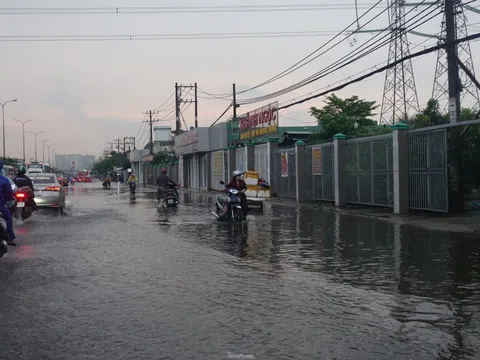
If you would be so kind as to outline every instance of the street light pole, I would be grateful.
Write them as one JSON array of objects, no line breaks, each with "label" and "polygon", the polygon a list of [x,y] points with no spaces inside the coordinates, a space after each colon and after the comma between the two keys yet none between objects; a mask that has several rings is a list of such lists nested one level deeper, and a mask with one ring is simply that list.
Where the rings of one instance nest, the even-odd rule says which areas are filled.
[{"label": "street light pole", "polygon": [[5,130],[5,106],[9,103],[17,102],[17,99],[13,99],[11,100],[10,100],[0,104],[2,108],[2,115],[3,133],[3,158],[7,157],[6,156],[6,149]]},{"label": "street light pole", "polygon": [[43,145],[42,147],[42,151],[43,155],[42,157],[43,159],[42,161],[44,164],[45,160],[45,144],[48,140],[49,139],[45,139],[43,140],[39,139],[39,141],[41,141]]},{"label": "street light pole", "polygon": [[40,134],[44,133],[43,131],[35,132],[29,131],[30,133],[34,135],[35,139],[35,161],[38,161],[37,154],[37,136]]},{"label": "street light pole", "polygon": [[31,119],[24,121],[18,120],[16,119],[12,120],[18,122],[22,124],[23,140],[23,162],[25,165],[26,161],[25,144],[25,124],[29,122],[33,121],[33,119]]}]

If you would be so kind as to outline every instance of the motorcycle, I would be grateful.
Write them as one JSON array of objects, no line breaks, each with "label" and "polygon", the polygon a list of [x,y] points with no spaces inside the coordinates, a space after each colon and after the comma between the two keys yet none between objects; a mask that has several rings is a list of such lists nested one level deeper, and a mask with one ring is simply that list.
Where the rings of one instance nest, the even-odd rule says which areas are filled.
[{"label": "motorcycle", "polygon": [[[175,207],[179,204],[176,188],[173,183],[169,181],[168,184],[163,191],[163,195],[161,190],[159,188],[159,193],[160,207]],[[179,187],[178,185],[177,188]]]},{"label": "motorcycle", "polygon": [[0,215],[0,258],[2,258],[8,251],[8,242],[7,244],[8,236],[6,229],[7,227],[6,222]]},{"label": "motorcycle", "polygon": [[103,187],[103,189],[110,189],[110,187],[111,183],[106,181],[103,181],[102,185]]},{"label": "motorcycle", "polygon": [[13,210],[13,215],[16,219],[20,218],[23,221],[29,218],[32,214],[32,210],[31,206],[27,205],[32,198],[32,190],[28,187],[21,187],[16,191],[14,195],[15,197],[16,203]]},{"label": "motorcycle", "polygon": [[[242,208],[238,190],[231,188],[227,189],[228,193],[226,197],[222,194],[217,195],[215,205],[215,211],[212,211],[212,213],[217,219],[222,221],[239,222],[243,222],[243,210]],[[225,185],[224,181],[220,181],[220,184]],[[229,211],[225,211],[227,207],[229,207]]]},{"label": "motorcycle", "polygon": [[136,187],[136,182],[133,182],[129,184],[130,189],[130,193],[133,195],[135,195]]}]

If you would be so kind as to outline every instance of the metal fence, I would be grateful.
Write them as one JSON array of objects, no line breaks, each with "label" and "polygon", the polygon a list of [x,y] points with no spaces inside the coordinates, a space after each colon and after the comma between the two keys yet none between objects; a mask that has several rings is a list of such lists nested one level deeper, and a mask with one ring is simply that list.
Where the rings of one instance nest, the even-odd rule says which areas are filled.
[{"label": "metal fence", "polygon": [[[276,196],[290,198],[296,198],[296,167],[295,148],[291,149],[283,149],[272,154],[274,157],[273,180],[272,184],[273,191]],[[282,155],[285,155],[287,160],[287,173],[282,174]]]},{"label": "metal fence", "polygon": [[347,194],[347,202],[360,204],[389,207],[393,206],[393,143],[391,134],[359,139],[348,140],[346,144],[347,160],[346,176]]},{"label": "metal fence", "polygon": [[433,131],[417,130],[410,131],[408,135],[409,149],[409,203],[411,209],[441,212],[448,212],[449,208],[448,193],[448,170],[447,151],[448,147],[447,140],[447,128]]},{"label": "metal fence", "polygon": [[335,201],[334,182],[334,147],[333,143],[327,143],[327,144],[308,146],[306,148],[309,154],[308,157],[309,160],[308,165],[308,174],[306,184],[309,190],[309,197],[314,200],[331,201]]}]

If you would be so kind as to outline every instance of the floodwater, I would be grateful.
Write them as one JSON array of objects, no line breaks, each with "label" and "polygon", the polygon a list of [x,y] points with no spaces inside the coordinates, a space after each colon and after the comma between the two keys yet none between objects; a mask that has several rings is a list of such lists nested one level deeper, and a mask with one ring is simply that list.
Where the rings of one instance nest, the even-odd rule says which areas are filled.
[{"label": "floodwater", "polygon": [[64,218],[41,213],[15,226],[20,245],[0,260],[0,359],[176,359],[302,359],[480,359],[480,239],[465,238],[458,234],[439,233],[325,211],[305,206],[272,205],[267,207],[265,215],[251,216],[245,225],[219,223],[210,213],[213,202],[212,195],[182,192],[180,208],[157,211],[154,193],[139,193],[133,198],[122,189],[102,190],[98,182],[69,190],[69,212]]}]

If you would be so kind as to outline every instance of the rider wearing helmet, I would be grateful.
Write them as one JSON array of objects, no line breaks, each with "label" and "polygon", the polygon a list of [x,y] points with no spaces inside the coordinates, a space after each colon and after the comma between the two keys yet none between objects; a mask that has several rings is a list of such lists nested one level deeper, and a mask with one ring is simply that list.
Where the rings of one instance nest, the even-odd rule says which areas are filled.
[{"label": "rider wearing helmet", "polygon": [[17,175],[14,180],[13,180],[17,187],[19,188],[23,187],[27,187],[31,188],[32,196],[28,202],[29,203],[28,205],[33,209],[31,210],[36,210],[37,208],[36,202],[34,200],[35,195],[34,194],[34,189],[33,184],[31,180],[27,175],[26,177],[26,168],[24,165],[20,166],[18,170]]},{"label": "rider wearing helmet", "polygon": [[230,189],[233,188],[239,191],[238,195],[240,199],[242,208],[243,210],[243,216],[245,220],[248,210],[246,196],[245,191],[247,190],[247,186],[245,182],[242,178],[243,172],[239,171],[240,170],[235,170],[232,174],[232,180],[226,185],[226,189]]},{"label": "rider wearing helmet", "polygon": [[167,174],[167,169],[162,167],[161,172],[161,173],[157,179],[158,193],[160,199],[162,198],[164,191],[169,185],[170,183],[173,188],[174,188],[178,198],[178,193],[176,189],[177,185]]}]

